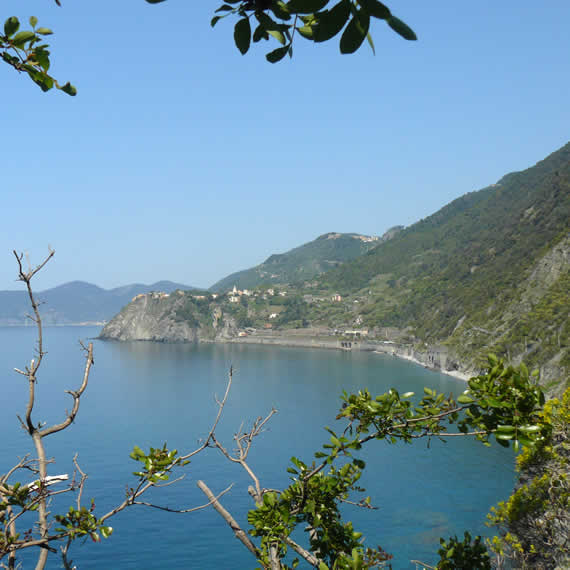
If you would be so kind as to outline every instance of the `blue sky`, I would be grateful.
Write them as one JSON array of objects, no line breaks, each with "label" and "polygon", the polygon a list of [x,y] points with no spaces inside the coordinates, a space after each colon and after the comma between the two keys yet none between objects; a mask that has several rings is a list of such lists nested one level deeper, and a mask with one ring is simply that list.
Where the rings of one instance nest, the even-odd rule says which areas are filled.
[{"label": "blue sky", "polygon": [[569,0],[529,1],[392,0],[386,4],[416,31],[419,42],[405,42],[378,20],[372,27],[376,56],[365,45],[354,56],[340,56],[337,40],[316,46],[298,38],[294,58],[271,66],[263,59],[268,46],[257,44],[244,57],[233,47],[232,22],[223,20],[213,31],[208,23],[218,3],[172,0],[153,6],[141,0],[64,1],[60,9],[50,0],[4,0],[1,17],[37,15],[41,25],[52,27],[52,72],[59,80],[71,80],[80,92],[74,99],[55,91],[46,94],[4,65],[0,66],[2,93],[0,289],[18,289],[11,250],[25,250],[38,262],[51,244],[57,257],[37,279],[38,290],[80,278],[108,288],[128,283],[167,279],[205,287],[236,270],[247,268],[329,231],[380,234],[395,224],[408,225],[434,212],[458,196],[496,182],[504,173],[529,167],[570,140]]}]

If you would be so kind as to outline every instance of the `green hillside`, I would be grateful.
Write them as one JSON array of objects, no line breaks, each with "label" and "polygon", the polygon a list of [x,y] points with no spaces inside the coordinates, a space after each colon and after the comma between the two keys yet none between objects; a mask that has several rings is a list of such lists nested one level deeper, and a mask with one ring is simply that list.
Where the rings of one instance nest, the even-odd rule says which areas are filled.
[{"label": "green hillside", "polygon": [[258,266],[229,275],[213,285],[209,290],[223,292],[231,289],[234,285],[240,289],[250,289],[264,284],[295,283],[306,281],[365,253],[378,244],[383,239],[387,239],[397,233],[398,228],[391,228],[385,238],[370,237],[352,233],[327,233],[310,242],[282,254],[274,254]]},{"label": "green hillside", "polygon": [[[496,184],[477,192],[470,193],[452,202],[433,215],[400,232],[394,239],[382,244],[367,254],[325,274],[318,280],[321,288],[363,298],[365,303],[361,310],[364,324],[370,326],[412,327],[416,337],[429,342],[445,341],[463,354],[472,354],[491,348],[507,355],[522,355],[538,362],[558,356],[567,363],[569,290],[568,285],[570,198],[570,143],[533,167],[504,177]],[[542,263],[544,269],[542,277],[537,277]]]}]

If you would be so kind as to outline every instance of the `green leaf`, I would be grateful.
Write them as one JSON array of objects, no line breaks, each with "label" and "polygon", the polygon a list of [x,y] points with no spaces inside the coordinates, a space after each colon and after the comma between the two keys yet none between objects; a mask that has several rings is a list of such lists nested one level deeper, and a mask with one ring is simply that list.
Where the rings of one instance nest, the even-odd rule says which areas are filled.
[{"label": "green leaf", "polygon": [[415,392],[407,392],[403,394],[402,394],[401,398],[407,398],[411,397],[415,395]]},{"label": "green leaf", "polygon": [[30,26],[34,29],[38,22],[38,21],[37,17],[33,16],[32,15],[29,19]]},{"label": "green leaf", "polygon": [[36,30],[37,35],[38,34],[43,35],[52,35],[53,33],[53,31],[51,29],[43,27],[41,27]]},{"label": "green leaf", "polygon": [[348,54],[353,53],[358,50],[367,35],[370,21],[369,16],[361,12],[357,12],[349,22],[341,37],[340,44],[340,50],[342,54]]},{"label": "green leaf", "polygon": [[267,30],[268,34],[272,35],[278,41],[283,45],[285,45],[286,41],[285,37],[282,32],[275,30]]},{"label": "green leaf", "polygon": [[26,66],[26,70],[31,79],[45,92],[50,90],[54,85],[54,80],[50,76],[43,72],[36,71],[32,66]]},{"label": "green leaf", "polygon": [[66,84],[59,88],[63,91],[63,92],[71,96],[75,96],[77,94],[77,90],[76,87],[67,82]]},{"label": "green leaf", "polygon": [[369,31],[366,35],[366,40],[372,51],[373,55],[376,55],[376,49],[374,46],[374,41],[371,36]]},{"label": "green leaf", "polygon": [[147,3],[153,4],[157,4],[162,2],[166,0],[146,0]]},{"label": "green leaf", "polygon": [[216,24],[221,18],[221,16],[214,16],[211,21],[210,24],[212,28],[216,25]]},{"label": "green leaf", "polygon": [[521,431],[525,433],[534,433],[539,431],[540,429],[540,427],[536,425],[531,425],[527,426],[522,426],[518,429]]},{"label": "green leaf", "polygon": [[4,34],[9,37],[11,36],[19,30],[20,24],[18,18],[14,17],[10,17],[5,21],[4,26]]},{"label": "green leaf", "polygon": [[231,11],[234,9],[233,6],[225,4],[216,9],[215,12],[215,13]]},{"label": "green leaf", "polygon": [[50,66],[49,51],[39,48],[33,52],[33,58],[42,69],[46,72],[48,71]]},{"label": "green leaf", "polygon": [[113,528],[108,526],[104,526],[100,528],[101,536],[102,534],[103,538],[107,538],[112,535],[113,529]]},{"label": "green leaf", "polygon": [[269,39],[269,36],[267,32],[264,27],[260,24],[256,28],[253,34],[253,36],[252,40],[254,43],[258,42],[262,39]]},{"label": "green leaf", "polygon": [[278,48],[267,54],[266,55],[266,59],[271,63],[275,63],[283,59],[289,50],[289,46],[283,46],[285,47]]},{"label": "green leaf", "polygon": [[407,26],[404,22],[394,16],[390,16],[387,20],[388,25],[397,33],[405,39],[411,41],[418,40],[416,35],[411,28]]},{"label": "green leaf", "polygon": [[288,20],[292,17],[289,12],[285,3],[280,0],[272,2],[270,9],[278,19],[283,20]]},{"label": "green leaf", "polygon": [[314,42],[322,42],[327,41],[339,33],[345,25],[349,18],[350,14],[350,1],[342,0],[330,10],[319,14],[317,25],[314,32]]},{"label": "green leaf", "polygon": [[295,14],[312,14],[319,11],[324,8],[327,4],[329,0],[290,0],[286,5],[288,12]]},{"label": "green leaf", "polygon": [[497,440],[501,440],[506,441],[511,440],[514,438],[514,434],[500,433],[496,433],[495,436]]},{"label": "green leaf", "polygon": [[13,45],[19,48],[22,48],[28,42],[36,37],[34,32],[30,31],[23,31],[17,33],[12,40]]},{"label": "green leaf", "polygon": [[475,399],[474,399],[467,395],[463,394],[464,395],[459,396],[457,400],[458,403],[463,404],[469,404],[475,402]]},{"label": "green leaf", "polygon": [[501,425],[497,426],[497,432],[506,433],[514,433],[515,429],[515,427],[511,425]]},{"label": "green leaf", "polygon": [[270,507],[274,506],[276,502],[276,498],[275,493],[269,492],[270,493],[265,493],[263,496],[263,501],[265,505],[266,506]]},{"label": "green leaf", "polygon": [[370,16],[380,19],[386,20],[391,17],[391,13],[389,9],[383,4],[377,0],[358,0],[358,2]]},{"label": "green leaf", "polygon": [[314,32],[312,27],[310,26],[303,26],[299,28],[297,28],[298,33],[299,33],[304,37],[307,39],[313,39]]},{"label": "green leaf", "polygon": [[318,570],[329,570],[329,568],[324,562],[320,562],[318,568]]},{"label": "green leaf", "polygon": [[234,30],[234,39],[236,46],[243,56],[249,50],[251,39],[251,30],[250,23],[248,18],[241,18],[236,24]]}]

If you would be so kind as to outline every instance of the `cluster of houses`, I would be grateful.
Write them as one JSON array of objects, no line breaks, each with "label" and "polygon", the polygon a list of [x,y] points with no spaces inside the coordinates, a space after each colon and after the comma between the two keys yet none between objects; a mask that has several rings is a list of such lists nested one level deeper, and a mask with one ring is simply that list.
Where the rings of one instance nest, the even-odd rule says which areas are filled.
[{"label": "cluster of houses", "polygon": [[[322,297],[317,297],[313,295],[309,294],[304,294],[303,297],[304,301],[309,303],[316,302],[322,302],[329,299],[326,299]],[[343,297],[340,294],[336,293],[329,298],[333,302],[342,302]]]},{"label": "cluster of houses", "polygon": [[154,292],[146,293],[141,293],[134,296],[131,301],[132,302],[145,297],[148,296],[152,299],[159,299],[168,298],[169,294],[164,292],[160,292],[152,291]]},{"label": "cluster of houses", "polygon": [[[239,302],[242,296],[250,297],[257,297],[261,296],[263,299],[277,295],[274,288],[269,288],[264,291],[253,291],[246,289],[240,290],[234,285],[233,289],[227,293],[229,302],[234,303]],[[284,297],[287,295],[286,291],[281,291],[277,293],[280,296]]]}]

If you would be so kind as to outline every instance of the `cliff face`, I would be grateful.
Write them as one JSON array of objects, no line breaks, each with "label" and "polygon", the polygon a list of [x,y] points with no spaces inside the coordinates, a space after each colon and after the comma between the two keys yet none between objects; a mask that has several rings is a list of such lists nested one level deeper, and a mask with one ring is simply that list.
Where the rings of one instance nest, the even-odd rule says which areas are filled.
[{"label": "cliff face", "polygon": [[165,302],[168,298],[163,294],[141,295],[128,305],[105,326],[100,335],[102,339],[125,341],[130,340],[140,340],[170,342],[195,342],[199,336],[200,327],[187,321],[176,319],[175,314],[177,302]]},{"label": "cliff face", "polygon": [[171,294],[160,293],[140,294],[106,325],[98,337],[105,340],[131,341],[190,342],[221,340],[235,337],[238,333],[235,320],[228,315],[223,315],[219,307],[208,303],[189,302],[189,297],[179,290]]}]

